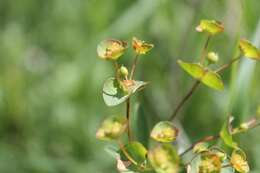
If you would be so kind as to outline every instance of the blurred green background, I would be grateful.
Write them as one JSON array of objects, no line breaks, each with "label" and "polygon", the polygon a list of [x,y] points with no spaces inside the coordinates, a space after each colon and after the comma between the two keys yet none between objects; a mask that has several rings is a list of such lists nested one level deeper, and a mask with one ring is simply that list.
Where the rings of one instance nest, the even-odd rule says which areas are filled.
[{"label": "blurred green background", "polygon": [[[141,109],[142,118],[139,122],[139,133],[147,132],[158,119],[167,119],[177,103],[190,87],[194,81],[176,65],[176,60],[180,58],[190,62],[197,61],[206,38],[204,34],[195,32],[195,28],[200,19],[214,19],[224,22],[226,33],[217,36],[211,40],[210,49],[218,52],[220,57],[220,64],[226,62],[234,56],[237,50],[236,45],[239,37],[247,38],[260,47],[260,0],[123,0],[0,0],[0,173],[108,173],[116,172],[115,160],[103,149],[112,144],[95,140],[95,132],[101,120],[108,114],[124,114],[124,105],[113,108],[106,107],[102,98],[102,85],[105,79],[113,75],[112,65],[97,58],[96,51],[96,45],[102,40],[108,38],[118,38],[130,42],[133,36],[143,39],[155,44],[155,48],[140,60],[138,67],[137,78],[151,82],[150,86],[145,89],[136,99]],[[255,114],[255,110],[260,103],[260,77],[260,65],[248,60],[244,60],[239,64],[223,73],[225,92],[216,92],[202,85],[179,115],[180,125],[184,130],[186,144],[206,135],[214,134],[218,132],[228,113],[232,113],[238,122],[242,121]],[[240,144],[248,153],[252,172],[258,173],[260,169],[260,143],[259,128],[239,137]],[[129,65],[132,61],[133,52],[129,50],[126,55],[121,58],[120,62]]]}]

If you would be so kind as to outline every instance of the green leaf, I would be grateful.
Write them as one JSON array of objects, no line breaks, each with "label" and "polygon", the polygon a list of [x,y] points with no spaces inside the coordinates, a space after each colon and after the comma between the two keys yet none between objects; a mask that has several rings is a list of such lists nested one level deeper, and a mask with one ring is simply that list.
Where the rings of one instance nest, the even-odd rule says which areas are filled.
[{"label": "green leaf", "polygon": [[206,85],[214,89],[218,90],[222,90],[224,89],[224,85],[222,81],[221,76],[215,72],[205,68],[200,64],[196,63],[187,63],[180,60],[178,60],[178,63],[182,68],[185,71],[193,77],[198,80],[199,80]]},{"label": "green leaf", "polygon": [[[137,104],[134,105],[134,108],[132,112],[131,119],[132,130],[136,140],[140,142],[146,147],[148,147],[149,143],[150,135],[151,128],[153,123],[152,124],[153,119],[151,118],[150,113],[148,113],[145,107],[147,105],[141,105],[137,103]],[[140,130],[141,129],[143,130]]]},{"label": "green leaf", "polygon": [[127,47],[127,43],[126,42],[114,39],[107,39],[109,40],[104,40],[99,43],[97,47],[97,52],[99,57],[103,59],[110,60],[117,60],[124,52]]},{"label": "green leaf", "polygon": [[233,168],[237,171],[241,173],[248,173],[250,170],[247,160],[246,154],[245,154],[243,150],[236,148],[238,149],[235,149],[232,153],[230,162]]},{"label": "green leaf", "polygon": [[152,130],[151,133],[150,137],[155,140],[161,142],[173,142],[176,138],[178,134],[178,129],[174,126],[172,122],[166,121],[162,121],[158,123],[157,123]]},{"label": "green leaf", "polygon": [[150,151],[149,150],[148,157],[152,166],[157,173],[178,173],[179,171],[179,163],[180,161],[177,152],[173,146],[174,145],[168,144],[161,144],[163,145],[159,145],[155,148]]},{"label": "green leaf", "polygon": [[110,155],[114,158],[116,159],[117,158],[119,154],[118,153],[118,149],[113,146],[109,145],[107,146],[106,146],[104,150]]},{"label": "green leaf", "polygon": [[137,142],[134,141],[127,144],[121,148],[119,152],[120,156],[120,160],[124,163],[129,163],[130,160],[131,164],[126,165],[127,169],[131,170],[132,171],[143,171],[147,169],[148,169],[147,158],[147,151],[146,149],[141,143]]},{"label": "green leaf", "polygon": [[243,39],[241,39],[239,43],[239,47],[244,56],[248,58],[256,60],[260,60],[260,50],[258,49],[252,44],[247,40]]},{"label": "green leaf", "polygon": [[237,145],[233,140],[232,133],[231,135],[232,128],[231,124],[233,120],[233,117],[229,116],[227,120],[227,122],[226,120],[220,132],[220,136],[224,143],[228,146],[232,148],[236,148],[237,146]]},{"label": "green leaf", "polygon": [[206,32],[211,35],[214,35],[220,33],[224,31],[224,27],[222,23],[214,20],[201,20],[199,25],[196,28],[197,31],[200,32]]},{"label": "green leaf", "polygon": [[100,127],[97,131],[96,134],[96,138],[102,140],[111,140],[118,139],[125,131],[127,126],[126,123],[127,122],[125,118],[121,117],[114,116],[107,118],[102,122],[102,123]]},{"label": "green leaf", "polygon": [[140,90],[148,84],[147,82],[139,81],[133,81],[129,82],[129,80],[122,81],[118,82],[119,81],[114,78],[110,78],[106,80],[103,87],[103,98],[107,106],[115,106],[120,104],[127,100],[130,96],[139,90]]}]

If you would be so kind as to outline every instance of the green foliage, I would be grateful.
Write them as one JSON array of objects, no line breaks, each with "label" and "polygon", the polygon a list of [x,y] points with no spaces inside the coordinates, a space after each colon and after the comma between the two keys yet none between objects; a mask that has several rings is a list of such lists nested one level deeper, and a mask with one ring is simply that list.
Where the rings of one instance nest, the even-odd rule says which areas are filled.
[{"label": "green foliage", "polygon": [[[158,173],[177,173],[185,167],[188,173],[192,171],[192,161],[198,157],[200,158],[195,169],[199,173],[221,173],[222,168],[231,167],[240,172],[245,173],[249,171],[249,167],[244,152],[239,148],[237,143],[233,139],[233,135],[244,132],[259,125],[256,116],[247,122],[242,123],[236,128],[232,127],[233,116],[229,116],[227,120],[222,127],[218,135],[205,137],[194,144],[181,154],[178,154],[175,148],[171,143],[175,141],[178,135],[179,130],[175,127],[171,121],[160,121],[154,126],[149,136],[157,142],[164,143],[147,150],[139,141],[132,142],[131,117],[131,104],[130,99],[133,94],[145,86],[147,82],[138,81],[133,79],[137,64],[138,56],[144,54],[154,47],[151,45],[134,37],[132,40],[132,47],[135,53],[135,58],[131,68],[130,76],[127,68],[121,64],[120,69],[117,61],[115,61],[115,69],[116,73],[114,78],[109,78],[105,83],[103,89],[103,96],[105,103],[109,106],[115,106],[126,101],[126,125],[113,121],[103,124],[96,134],[99,139],[118,139],[120,149],[119,153],[120,157],[116,159],[119,172],[132,171],[142,172],[149,171],[154,171]],[[170,119],[173,120],[180,109],[193,93],[201,82],[211,88],[218,90],[224,90],[224,85],[220,75],[218,73],[229,67],[240,58],[236,58],[228,63],[221,66],[216,70],[210,70],[209,65],[217,63],[219,56],[214,52],[207,52],[209,39],[208,37],[202,52],[200,63],[188,63],[178,60],[180,67],[190,75],[197,80],[186,96],[180,101]],[[211,36],[224,31],[223,25],[217,21],[202,20],[200,24],[196,29],[200,32],[206,32]],[[244,55],[250,58],[257,58],[258,50],[248,42],[241,40],[239,46]],[[116,45],[105,46],[105,51],[109,51],[109,55],[115,50],[115,60],[122,55],[123,48],[116,41]],[[231,157],[226,152],[216,144],[210,146],[208,142],[220,139],[223,141],[225,146],[231,147],[234,150]],[[191,150],[194,152],[194,156],[187,164],[181,165],[182,156]],[[119,137],[125,129],[122,127],[127,127],[128,143],[123,146]],[[207,59],[208,63],[204,65],[205,57],[205,53],[207,53]],[[98,44],[98,49],[101,47]],[[120,53],[117,52],[120,48]],[[138,128],[135,132],[138,133]],[[106,55],[107,53],[102,52]]]},{"label": "green foliage", "polygon": [[201,64],[197,63],[187,63],[180,60],[178,60],[178,64],[189,74],[196,79],[199,80],[206,85],[214,89],[218,90],[222,90],[224,89],[224,85],[220,76],[216,72],[212,71],[211,70],[204,67]]},{"label": "green foliage", "polygon": [[[96,47],[102,39],[118,38],[130,42],[132,35],[139,36],[155,45],[152,51],[140,56],[135,80],[149,81],[151,85],[141,92],[136,93],[131,99],[132,109],[130,117],[134,116],[134,110],[136,104],[140,105],[141,114],[136,114],[139,124],[137,130],[133,132],[132,139],[141,142],[148,150],[155,142],[148,138],[152,127],[156,122],[168,120],[168,112],[174,108],[175,104],[185,91],[192,80],[176,66],[176,58],[185,57],[185,62],[196,62],[208,33],[200,34],[195,32],[194,26],[199,23],[199,19],[204,17],[222,20],[226,26],[226,32],[210,39],[209,51],[215,50],[219,56],[219,64],[229,61],[237,52],[236,41],[241,36],[248,39],[258,48],[259,33],[258,25],[260,0],[254,0],[245,1],[240,5],[241,1],[177,0],[143,0],[129,1],[111,0],[107,1],[91,0],[86,1],[78,0],[44,0],[40,1],[30,0],[1,0],[0,5],[0,134],[0,172],[7,173],[83,173],[87,172],[100,173],[117,173],[115,159],[105,152],[108,146],[118,149],[114,141],[106,143],[95,139],[95,130],[99,127],[98,122],[103,120],[107,115],[125,115],[123,104],[112,108],[107,108],[102,97],[102,86],[105,80],[115,73],[110,64],[115,61],[97,61]],[[220,73],[225,85],[225,92],[215,92],[199,86],[192,98],[183,106],[177,117],[179,121],[173,122],[180,127],[180,135],[174,144],[179,153],[189,146],[189,141],[195,142],[203,136],[211,134],[216,134],[227,112],[231,112],[236,119],[235,124],[242,122],[247,116],[255,113],[256,105],[259,105],[259,68],[256,62],[244,60],[242,64],[234,65],[232,69]],[[258,129],[249,130],[236,141],[244,148],[250,159],[250,172],[259,172],[259,148]],[[130,43],[124,55],[118,58],[119,65],[131,65],[132,55]],[[193,153],[189,153],[180,160],[188,161]],[[126,134],[119,139],[127,144]],[[213,69],[218,66],[211,64],[209,69]],[[135,125],[137,121],[131,121],[131,126]],[[228,80],[231,74],[233,81]],[[139,138],[144,133],[145,137]],[[208,64],[204,61],[203,66]]]},{"label": "green foliage", "polygon": [[146,149],[141,143],[137,142],[131,142],[122,147],[119,153],[120,155],[120,160],[126,163],[128,161],[132,162],[128,165],[125,165],[126,168],[133,171],[144,171],[148,169],[147,155],[147,151]]},{"label": "green foliage", "polygon": [[232,126],[231,124],[233,120],[233,117],[229,116],[227,120],[225,122],[220,132],[221,139],[223,140],[226,145],[233,148],[237,147],[237,144],[233,141],[232,132]]}]

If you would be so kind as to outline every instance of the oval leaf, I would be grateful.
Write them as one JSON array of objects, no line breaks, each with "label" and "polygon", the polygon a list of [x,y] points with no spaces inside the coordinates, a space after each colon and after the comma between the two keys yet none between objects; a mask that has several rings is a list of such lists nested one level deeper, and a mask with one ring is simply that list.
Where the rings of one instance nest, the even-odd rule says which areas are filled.
[{"label": "oval leaf", "polygon": [[99,57],[103,59],[110,60],[117,60],[124,52],[127,47],[127,43],[126,42],[114,39],[107,39],[109,40],[104,40],[99,43],[97,47],[97,52]]},{"label": "oval leaf", "polygon": [[180,60],[178,60],[178,63],[182,68],[184,70],[193,77],[198,80],[199,80],[206,85],[214,89],[218,90],[222,90],[224,89],[224,85],[222,81],[221,76],[215,72],[212,71],[203,67],[201,64],[195,63],[187,63]]},{"label": "oval leaf", "polygon": [[154,46],[153,44],[149,44],[143,41],[138,39],[135,37],[133,37],[132,42],[132,46],[136,53],[139,54],[145,54],[153,48]]},{"label": "oval leaf", "polygon": [[150,137],[155,140],[161,142],[173,142],[176,138],[178,134],[178,129],[175,127],[174,126],[172,122],[167,121],[163,121],[158,123],[157,123],[152,130],[151,133]]},{"label": "oval leaf", "polygon": [[121,117],[113,116],[104,120],[101,125],[99,129],[97,130],[96,135],[97,139],[104,140],[111,140],[118,139],[125,131],[127,126],[126,123],[127,122],[125,118]]},{"label": "oval leaf", "polygon": [[232,153],[230,162],[231,162],[233,168],[237,171],[241,173],[246,173],[250,171],[250,169],[247,161],[246,154],[240,149],[235,149]]},{"label": "oval leaf", "polygon": [[179,157],[174,147],[170,144],[162,144],[153,149],[148,153],[148,157],[150,161],[152,166],[157,173],[178,173],[179,171]]},{"label": "oval leaf", "polygon": [[252,59],[256,60],[260,60],[260,50],[258,49],[252,44],[247,40],[243,39],[241,39],[239,43],[239,47],[244,56],[249,58]]},{"label": "oval leaf", "polygon": [[139,81],[126,80],[122,82],[117,82],[119,81],[114,78],[110,78],[106,80],[103,87],[103,98],[107,106],[115,106],[120,104],[127,100],[130,96],[136,92],[141,89],[146,85],[148,84],[147,82]]},{"label": "oval leaf", "polygon": [[214,20],[201,20],[199,25],[196,28],[197,31],[200,32],[206,32],[210,34],[210,35],[214,35],[220,33],[224,31],[224,27],[222,23]]}]

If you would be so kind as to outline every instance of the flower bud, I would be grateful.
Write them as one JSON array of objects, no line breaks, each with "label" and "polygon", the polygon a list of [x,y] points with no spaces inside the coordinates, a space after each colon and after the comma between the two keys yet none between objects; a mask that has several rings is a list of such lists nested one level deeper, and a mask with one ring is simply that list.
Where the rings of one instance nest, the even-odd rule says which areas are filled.
[{"label": "flower bud", "polygon": [[126,67],[122,65],[120,68],[120,70],[119,70],[121,75],[125,77],[128,76],[129,73],[127,68]]},{"label": "flower bud", "polygon": [[218,54],[217,54],[214,52],[209,52],[207,56],[207,58],[211,64],[214,64],[218,62],[218,58],[219,60]]}]

